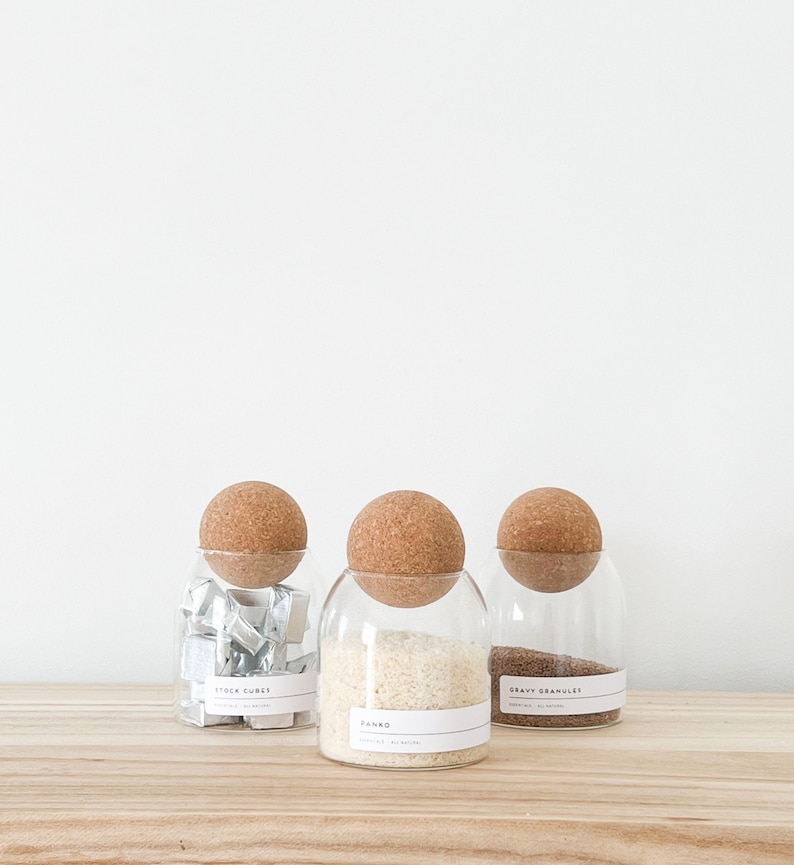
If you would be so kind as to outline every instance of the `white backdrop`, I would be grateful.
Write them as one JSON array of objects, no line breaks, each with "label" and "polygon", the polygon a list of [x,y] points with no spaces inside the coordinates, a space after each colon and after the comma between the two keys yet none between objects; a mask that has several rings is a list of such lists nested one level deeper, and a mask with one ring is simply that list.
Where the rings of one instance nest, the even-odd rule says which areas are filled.
[{"label": "white backdrop", "polygon": [[286,488],[306,511],[311,549],[330,582],[345,564],[346,531],[361,506],[388,489],[416,488],[440,498],[457,514],[467,539],[467,565],[475,574],[492,546],[501,512],[517,494],[543,484],[566,487],[586,498],[601,519],[606,547],[625,581],[630,610],[630,688],[794,690],[794,406],[792,392],[794,288],[794,5],[784,2],[254,2],[67,2],[0,6],[0,220],[3,582],[0,675],[4,680],[169,681],[173,607],[197,543],[200,514],[213,494],[236,480],[263,479]]}]

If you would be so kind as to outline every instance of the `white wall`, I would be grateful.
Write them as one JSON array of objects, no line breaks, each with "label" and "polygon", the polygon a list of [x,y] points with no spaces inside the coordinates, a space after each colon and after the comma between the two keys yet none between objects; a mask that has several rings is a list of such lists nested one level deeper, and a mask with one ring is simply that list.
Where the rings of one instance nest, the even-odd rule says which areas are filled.
[{"label": "white wall", "polygon": [[418,488],[441,498],[458,516],[468,540],[467,566],[475,572],[493,544],[500,513],[517,494],[540,485],[565,486],[587,499],[601,518],[606,545],[628,588],[632,688],[794,689],[794,410],[793,401],[794,6],[785,2],[459,2],[186,2],[51,2],[4,4],[0,16],[0,321],[3,586],[0,673],[3,680],[170,680],[173,602],[190,564],[203,507],[220,488],[243,479],[265,479],[288,489],[306,511],[313,552],[331,581],[343,566],[347,528],[362,505],[391,488]]}]

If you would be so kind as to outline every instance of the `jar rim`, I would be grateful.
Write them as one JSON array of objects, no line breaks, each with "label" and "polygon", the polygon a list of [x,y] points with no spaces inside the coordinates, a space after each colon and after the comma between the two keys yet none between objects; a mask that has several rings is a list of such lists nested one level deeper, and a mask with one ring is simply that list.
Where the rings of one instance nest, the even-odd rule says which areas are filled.
[{"label": "jar rim", "polygon": [[404,579],[409,580],[413,579],[434,580],[447,580],[458,579],[469,574],[464,568],[457,572],[424,574],[424,573],[405,574],[381,572],[374,572],[358,570],[350,567],[346,567],[343,573],[358,576],[379,579],[379,578],[392,580],[397,579]]},{"label": "jar rim", "polygon": [[590,556],[605,553],[604,549],[588,551],[545,551],[523,550],[517,550],[508,548],[496,547],[494,549],[499,553],[509,553],[515,555],[540,556]]},{"label": "jar rim", "polygon": [[299,549],[287,550],[265,551],[255,551],[245,550],[239,551],[221,550],[199,547],[196,548],[196,552],[202,555],[246,557],[262,557],[271,556],[275,557],[286,556],[293,556],[299,553],[305,553],[309,552],[309,547]]}]

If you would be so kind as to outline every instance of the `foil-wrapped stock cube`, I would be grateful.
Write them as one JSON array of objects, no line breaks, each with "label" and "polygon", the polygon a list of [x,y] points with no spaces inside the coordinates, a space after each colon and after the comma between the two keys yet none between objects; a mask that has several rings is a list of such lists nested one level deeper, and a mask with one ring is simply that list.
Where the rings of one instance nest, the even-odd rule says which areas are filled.
[{"label": "foil-wrapped stock cube", "polygon": [[217,665],[216,667],[217,671],[215,675],[228,677],[234,675],[235,660],[229,643],[228,654],[224,655],[220,654],[216,656]]},{"label": "foil-wrapped stock cube", "polygon": [[233,649],[234,657],[233,676],[244,676],[260,674],[268,674],[274,671],[286,671],[287,667],[286,656],[286,645],[266,640],[261,649],[254,656],[247,652],[239,652]]},{"label": "foil-wrapped stock cube", "polygon": [[203,618],[197,616],[191,615],[187,617],[185,625],[185,634],[192,635],[215,636],[217,633],[216,629]]},{"label": "foil-wrapped stock cube", "polygon": [[268,619],[268,637],[278,642],[299,643],[303,641],[304,635],[309,626],[308,615],[310,596],[308,592],[285,585],[280,584],[273,587]]},{"label": "foil-wrapped stock cube", "polygon": [[232,671],[231,676],[246,676],[253,671],[257,671],[258,667],[256,656],[241,650],[233,646],[231,659]]},{"label": "foil-wrapped stock cube", "polygon": [[318,666],[316,652],[312,652],[287,661],[285,665],[286,672],[297,674],[317,670]]},{"label": "foil-wrapped stock cube", "polygon": [[283,729],[292,727],[294,724],[294,713],[278,713],[280,714],[260,715],[247,715],[243,717],[246,724],[255,730]]},{"label": "foil-wrapped stock cube", "polygon": [[257,590],[229,589],[225,595],[225,608],[221,610],[221,599],[216,597],[213,602],[212,622],[217,623],[221,618],[225,629],[240,648],[252,654],[259,653],[265,644],[261,636],[275,643],[301,643],[308,626],[308,613],[310,596],[308,592],[284,584]]},{"label": "foil-wrapped stock cube", "polygon": [[206,689],[205,682],[194,681],[190,681],[188,694],[190,702],[199,702],[203,703],[205,700]]},{"label": "foil-wrapped stock cube", "polygon": [[214,599],[221,591],[213,579],[206,577],[197,577],[190,581],[185,590],[180,608],[186,616],[203,617],[212,605]]},{"label": "foil-wrapped stock cube", "polygon": [[208,676],[222,675],[228,669],[232,651],[230,639],[226,635],[209,636],[194,634],[189,634],[183,639],[181,657],[181,677],[186,680],[203,682]]},{"label": "foil-wrapped stock cube", "polygon": [[181,675],[182,679],[193,681],[204,681],[207,677],[215,674],[215,662],[216,650],[214,638],[192,634],[185,637],[182,644],[181,661]]},{"label": "foil-wrapped stock cube", "polygon": [[254,590],[231,589],[226,592],[228,607],[231,613],[238,616],[254,628],[263,630],[267,619],[273,592],[271,586],[262,589]]},{"label": "foil-wrapped stock cube", "polygon": [[204,615],[204,621],[207,626],[213,629],[217,632],[223,631],[230,615],[230,611],[225,593],[218,593],[213,597],[212,602]]},{"label": "foil-wrapped stock cube", "polygon": [[226,716],[210,714],[206,711],[206,707],[203,701],[193,700],[182,700],[180,703],[180,716],[182,720],[194,726],[203,727],[220,725],[235,724],[240,722],[240,718],[235,716]]},{"label": "foil-wrapped stock cube", "polygon": [[267,674],[276,671],[284,671],[286,668],[286,656],[287,658],[286,644],[269,640],[264,645],[256,657],[257,663],[257,669],[260,673]]},{"label": "foil-wrapped stock cube", "polygon": [[226,632],[232,640],[235,646],[252,655],[256,655],[266,642],[265,636],[245,619],[239,611],[229,612],[224,622]]}]

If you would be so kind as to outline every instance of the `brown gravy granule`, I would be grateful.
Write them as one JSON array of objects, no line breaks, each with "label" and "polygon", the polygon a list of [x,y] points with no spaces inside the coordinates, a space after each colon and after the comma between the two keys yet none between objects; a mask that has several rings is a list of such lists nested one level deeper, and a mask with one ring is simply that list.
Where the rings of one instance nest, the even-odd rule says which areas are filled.
[{"label": "brown gravy granule", "polygon": [[558,728],[577,728],[603,726],[617,722],[620,715],[620,708],[605,712],[574,715],[530,715],[502,713],[500,709],[500,679],[502,675],[533,677],[565,677],[594,675],[617,672],[617,669],[592,661],[565,655],[556,655],[522,647],[494,646],[491,652],[490,663],[492,698],[492,710],[491,719],[493,723],[514,726]]}]

